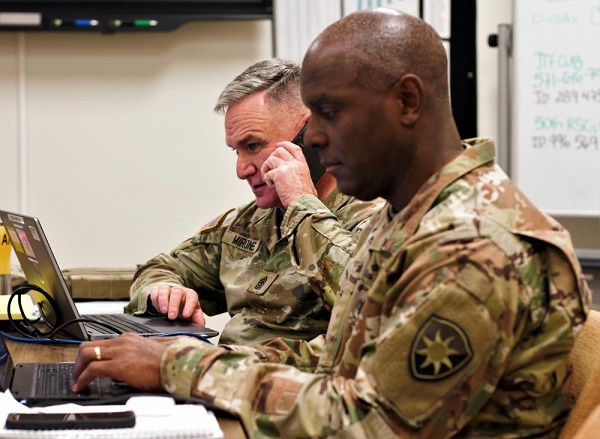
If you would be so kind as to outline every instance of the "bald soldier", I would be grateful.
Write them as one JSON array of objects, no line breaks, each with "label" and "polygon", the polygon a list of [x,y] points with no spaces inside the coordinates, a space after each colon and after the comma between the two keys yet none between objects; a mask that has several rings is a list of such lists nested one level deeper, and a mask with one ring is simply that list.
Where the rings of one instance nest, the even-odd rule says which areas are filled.
[{"label": "bald soldier", "polygon": [[[161,313],[172,319],[184,318],[204,326],[204,314],[213,315],[227,311],[231,316],[220,336],[219,343],[252,344],[263,343],[278,337],[310,340],[326,331],[341,272],[356,247],[356,241],[370,216],[382,206],[382,201],[364,202],[338,192],[332,175],[325,173],[313,184],[311,173],[300,147],[289,142],[305,125],[310,115],[300,96],[300,68],[295,63],[278,59],[269,59],[255,63],[229,83],[218,98],[215,111],[225,115],[226,144],[237,154],[237,178],[247,181],[255,197],[254,201],[238,208],[229,210],[208,223],[195,235],[167,254],[160,254],[138,269],[130,290],[131,300],[125,310],[138,315]],[[269,170],[268,177],[263,177],[264,168]]]},{"label": "bald soldier", "polygon": [[[162,343],[129,335],[113,341],[82,343],[77,357],[74,389],[83,389],[92,377],[107,374],[145,390],[165,390],[177,395],[199,397],[240,416],[251,438],[331,437],[358,438],[425,437],[557,437],[574,401],[569,392],[571,372],[566,360],[589,309],[590,295],[567,233],[558,223],[537,210],[494,162],[494,147],[491,139],[460,140],[452,115],[448,94],[446,53],[437,34],[429,25],[414,17],[385,9],[353,13],[325,29],[311,45],[302,63],[302,96],[312,114],[305,141],[320,151],[320,158],[343,192],[368,200],[382,195],[389,203],[372,221],[369,236],[345,269],[326,336],[325,352],[314,371],[302,368],[305,344],[298,343],[286,351],[282,342],[257,347],[213,346],[188,338]],[[129,371],[138,351],[148,352],[142,376]],[[95,346],[101,349],[103,361],[95,361]]]}]

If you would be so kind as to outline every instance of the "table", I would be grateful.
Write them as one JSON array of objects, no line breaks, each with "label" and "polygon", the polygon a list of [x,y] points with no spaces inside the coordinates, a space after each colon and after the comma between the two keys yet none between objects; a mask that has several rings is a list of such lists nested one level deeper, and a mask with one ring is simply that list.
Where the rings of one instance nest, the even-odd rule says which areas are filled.
[{"label": "table", "polygon": [[[70,362],[75,360],[78,347],[77,345],[55,345],[17,342],[5,338],[5,342],[10,353],[14,363],[49,362],[62,362],[66,361]],[[224,434],[224,439],[231,439],[246,438],[243,428],[238,420],[217,415],[217,419],[220,427]]]}]

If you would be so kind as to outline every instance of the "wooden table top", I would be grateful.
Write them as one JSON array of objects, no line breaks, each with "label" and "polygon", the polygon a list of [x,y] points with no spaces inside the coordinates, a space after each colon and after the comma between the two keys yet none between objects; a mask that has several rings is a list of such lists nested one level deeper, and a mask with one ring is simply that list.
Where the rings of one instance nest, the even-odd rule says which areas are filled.
[{"label": "wooden table top", "polygon": [[[60,345],[17,342],[5,338],[5,342],[8,348],[14,363],[49,362],[71,362],[75,360],[78,347],[77,345]],[[224,434],[224,439],[231,439],[246,438],[243,428],[238,420],[217,415],[218,422]]]}]

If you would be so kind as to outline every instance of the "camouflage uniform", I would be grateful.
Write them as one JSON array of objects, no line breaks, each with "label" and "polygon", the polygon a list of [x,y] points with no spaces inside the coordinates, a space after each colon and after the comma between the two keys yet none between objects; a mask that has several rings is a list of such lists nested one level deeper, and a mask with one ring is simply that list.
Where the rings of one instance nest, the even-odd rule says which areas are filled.
[{"label": "camouflage uniform", "polygon": [[494,144],[486,139],[472,139],[471,146],[427,182],[399,214],[384,208],[373,221],[368,241],[347,266],[326,337],[326,348],[313,374],[291,367],[311,355],[306,343],[275,342],[261,348],[213,346],[185,337],[170,345],[161,361],[161,380],[167,391],[181,395],[195,395],[239,415],[251,437],[308,437],[323,436],[363,438],[479,436],[508,437],[556,437],[573,402],[567,356],[589,310],[590,296],[567,233],[559,224],[536,209],[494,163]]},{"label": "camouflage uniform", "polygon": [[322,202],[313,196],[304,196],[290,205],[284,214],[278,209],[259,209],[254,202],[226,213],[205,226],[200,232],[177,247],[169,255],[161,254],[140,268],[131,289],[132,298],[125,311],[141,314],[145,313],[150,289],[155,284],[184,285],[198,292],[203,311],[210,315],[228,311],[232,317],[221,334],[220,343],[250,344],[263,343],[278,337],[310,339],[326,332],[332,306],[342,271],[350,256],[354,252],[356,239],[372,215],[383,206],[383,201],[363,202],[342,194],[336,188]]}]

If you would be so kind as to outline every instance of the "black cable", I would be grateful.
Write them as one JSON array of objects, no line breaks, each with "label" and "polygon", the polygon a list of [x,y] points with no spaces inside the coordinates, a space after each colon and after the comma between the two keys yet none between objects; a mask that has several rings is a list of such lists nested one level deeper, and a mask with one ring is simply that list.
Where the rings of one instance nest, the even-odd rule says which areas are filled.
[{"label": "black cable", "polygon": [[[27,283],[16,288],[11,295],[8,302],[7,311],[8,318],[13,328],[23,336],[33,338],[39,338],[48,335],[52,332],[54,325],[60,322],[61,316],[58,305],[52,296],[36,285]],[[35,291],[43,295],[50,305],[54,313],[56,322],[54,324],[50,322],[44,310],[43,304],[38,302],[37,306],[41,317],[44,322],[51,330],[47,332],[42,332],[33,325],[40,320],[31,321],[22,308],[21,297],[31,291]],[[19,310],[24,321],[19,324],[13,319],[11,308],[11,303],[15,297],[18,297]]]},{"label": "black cable", "polygon": [[[36,285],[26,283],[16,288],[11,295],[8,302],[7,311],[8,318],[11,325],[15,330],[25,337],[25,339],[13,337],[11,338],[18,341],[43,342],[55,342],[60,343],[73,340],[58,339],[54,338],[61,330],[70,325],[77,323],[83,323],[87,322],[104,327],[112,331],[116,334],[121,334],[124,332],[107,323],[89,318],[81,318],[73,319],[61,324],[61,314],[57,303],[53,297],[41,288]],[[42,332],[33,325],[41,319],[32,320],[27,317],[22,305],[21,297],[31,291],[37,291],[45,297],[50,305],[54,313],[56,322],[52,323],[48,319],[41,303],[37,304],[43,322],[51,329],[46,332]],[[190,332],[173,332],[154,335],[153,336],[167,337],[170,336],[188,336],[196,338],[208,343],[212,344],[204,335]],[[12,301],[16,296],[18,299],[19,310],[25,322],[14,321],[11,311],[11,305]],[[82,341],[75,341],[79,343]]]},{"label": "black cable", "polygon": [[[121,334],[122,332],[109,324],[92,319],[83,318],[75,319],[61,323],[62,317],[57,303],[53,297],[37,285],[26,283],[16,288],[11,295],[8,302],[7,311],[8,318],[11,325],[14,329],[26,338],[42,339],[44,338],[53,339],[59,331],[72,324],[82,322],[90,322],[107,328],[117,334]],[[35,291],[43,295],[50,305],[55,317],[55,323],[50,322],[42,303],[37,304],[41,318],[47,327],[50,328],[49,331],[43,332],[34,326],[34,323],[38,323],[40,319],[33,321],[26,314],[22,305],[21,297],[31,291]],[[15,321],[12,315],[11,308],[12,301],[16,296],[18,299],[19,310],[24,322],[19,322]]]},{"label": "black cable", "polygon": [[94,319],[86,318],[76,318],[78,319],[73,319],[54,327],[54,329],[48,334],[48,338],[53,339],[56,334],[63,329],[68,326],[72,324],[79,323],[84,323],[86,322],[91,323],[105,327],[110,330],[117,334],[122,334],[122,331],[107,323],[99,321]]}]

